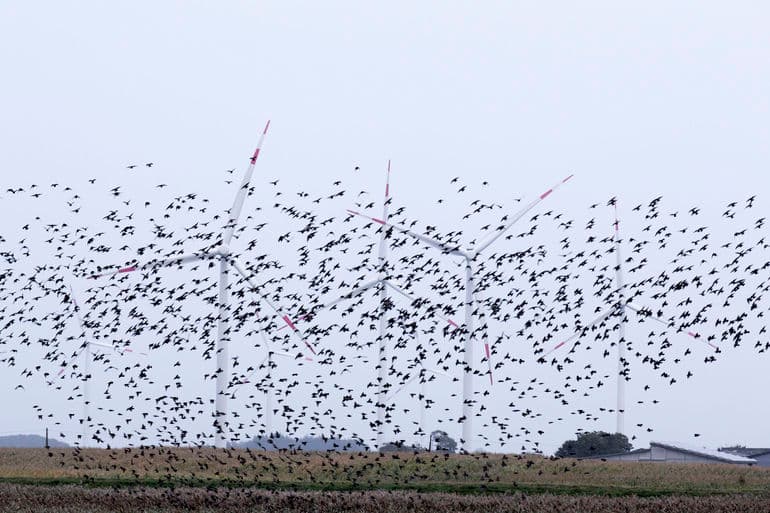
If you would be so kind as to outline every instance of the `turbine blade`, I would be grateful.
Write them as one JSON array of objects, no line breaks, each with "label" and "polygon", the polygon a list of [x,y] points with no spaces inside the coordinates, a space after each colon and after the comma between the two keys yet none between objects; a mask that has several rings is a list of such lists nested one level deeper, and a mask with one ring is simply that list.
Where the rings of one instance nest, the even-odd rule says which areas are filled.
[{"label": "turbine blade", "polygon": [[284,322],[313,354],[317,354],[315,350],[305,339],[302,333],[288,316],[281,311],[269,298],[259,292],[258,287],[252,282],[251,278],[239,264],[234,259],[230,258],[230,263],[244,279],[254,293],[258,295]]},{"label": "turbine blade", "polygon": [[[298,317],[297,316],[296,322],[303,321],[312,317],[319,311],[327,309],[343,301],[357,296],[380,283],[380,278],[372,280],[328,302],[313,309],[313,311]],[[285,325],[278,328],[279,331],[289,327]]]},{"label": "turbine blade", "polygon": [[133,349],[129,347],[125,347],[124,349],[123,347],[121,351],[119,348],[120,353],[123,354],[127,352],[132,353],[133,353],[144,356],[148,356],[147,352],[138,351],[134,351]]},{"label": "turbine blade", "polygon": [[322,305],[317,309],[326,309],[331,307],[339,303],[348,299],[351,299],[360,295],[364,292],[374,287],[380,283],[380,279],[378,278],[365,283],[351,291],[336,298]]},{"label": "turbine blade", "polygon": [[70,298],[74,307],[75,313],[82,335],[86,341],[86,343],[92,346],[97,346],[113,350],[121,354],[125,351],[133,352],[132,350],[127,348],[122,350],[115,345],[93,341],[89,337],[86,329],[84,320],[80,312],[80,306],[74,292],[74,288],[70,284]]},{"label": "turbine blade", "polygon": [[573,177],[575,175],[570,175],[549,189],[518,211],[502,229],[491,235],[484,241],[479,244],[472,252],[474,256],[479,254],[492,244],[498,239],[526,214],[552,193]]},{"label": "turbine blade", "polygon": [[[415,298],[399,287],[395,285],[389,280],[385,280],[384,283],[394,291],[401,295],[411,302],[411,303],[415,303]],[[446,322],[453,327],[454,331],[460,327],[456,322],[440,313],[433,313],[433,314]]]},{"label": "turbine blade", "polygon": [[87,278],[94,279],[142,270],[150,269],[154,271],[166,267],[170,267],[176,265],[182,265],[200,260],[204,260],[220,256],[215,252],[209,252],[205,253],[199,253],[182,256],[150,261],[143,264],[135,264],[121,268],[115,271],[92,275]]},{"label": "turbine blade", "polygon": [[435,375],[439,375],[447,378],[451,378],[452,377],[448,374],[444,372],[437,369],[427,368],[429,367],[423,367],[423,370],[428,373],[434,374]]},{"label": "turbine blade", "polygon": [[[629,308],[634,311],[660,323],[669,328],[670,323],[662,319],[651,314],[652,310],[648,308],[645,308],[637,304],[629,302],[625,305]],[[699,334],[691,331],[685,332],[691,337],[697,339],[701,338]],[[715,350],[719,347],[717,346],[706,339],[702,341],[707,344]],[[646,312],[650,312],[650,314],[646,316]]]},{"label": "turbine blade", "polygon": [[[631,302],[627,302],[625,306],[647,318],[649,318],[662,324],[667,327],[671,324],[667,321],[656,316],[652,315],[652,309],[646,308]],[[649,314],[646,313],[649,312]]]},{"label": "turbine blade", "polygon": [[397,395],[410,384],[420,377],[421,373],[418,372],[403,384],[387,397],[385,398],[384,402],[387,404]]},{"label": "turbine blade", "polygon": [[[700,334],[696,332],[688,331],[687,330],[687,335],[688,335],[693,338],[698,339],[702,338]],[[718,346],[714,344],[707,339],[702,340],[716,351],[718,351]]]},{"label": "turbine blade", "polygon": [[258,141],[256,149],[250,160],[250,163],[244,175],[241,185],[236,194],[233,205],[229,212],[229,218],[223,236],[223,244],[228,247],[232,239],[238,221],[242,212],[243,207],[257,160],[259,156],[264,139],[269,127],[270,122],[269,119]]},{"label": "turbine blade", "polygon": [[606,309],[590,322],[581,328],[575,331],[572,336],[559,343],[550,350],[541,356],[538,360],[543,360],[552,353],[561,347],[574,341],[583,335],[586,331],[609,317],[618,310],[618,305],[614,304]]},{"label": "turbine blade", "polygon": [[488,321],[487,316],[481,305],[482,295],[479,291],[474,291],[473,295],[474,295],[478,310],[481,312],[483,328],[482,340],[488,365],[488,373],[491,387],[493,384],[493,368],[491,360],[491,356],[490,347],[488,341]]},{"label": "turbine blade", "polygon": [[74,307],[74,312],[76,317],[83,336],[87,338],[84,321],[80,313],[80,307],[76,299],[73,287],[70,284],[70,300]]},{"label": "turbine blade", "polygon": [[72,362],[74,362],[78,360],[83,352],[88,346],[88,342],[86,342],[74,355],[71,359],[62,365],[55,378],[53,378],[47,382],[50,385],[52,385],[55,379],[58,379],[62,377],[66,369],[71,366]]},{"label": "turbine blade", "polygon": [[120,349],[117,347],[113,345],[104,343],[96,342],[91,342],[93,341],[87,343],[92,346],[96,346],[104,348],[113,350],[118,353],[121,353]]},{"label": "turbine blade", "polygon": [[353,215],[365,218],[384,226],[394,229],[423,242],[424,243],[445,253],[454,255],[465,256],[465,253],[457,246],[451,246],[437,240],[426,235],[420,234],[398,225],[391,224],[381,219],[369,216],[357,211],[347,209],[347,212]]}]

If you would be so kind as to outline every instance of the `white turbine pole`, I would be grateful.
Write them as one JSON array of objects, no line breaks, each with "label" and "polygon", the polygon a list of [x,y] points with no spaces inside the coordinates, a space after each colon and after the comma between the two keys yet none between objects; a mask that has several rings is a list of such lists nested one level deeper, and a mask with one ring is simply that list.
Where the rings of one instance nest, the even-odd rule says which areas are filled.
[{"label": "white turbine pole", "polygon": [[625,300],[624,299],[624,282],[622,270],[622,260],[619,229],[619,222],[617,212],[617,200],[614,201],[615,215],[615,226],[614,242],[616,257],[616,285],[618,292],[618,303],[621,315],[620,317],[618,347],[618,362],[616,420],[616,433],[625,434],[624,420],[625,410],[625,367],[624,367],[626,347],[626,324],[627,320]]},{"label": "white turbine pole", "polygon": [[427,415],[426,413],[427,407],[427,381],[425,378],[425,370],[421,369],[422,375],[420,379],[420,385],[419,390],[420,398],[420,403],[419,430],[423,438],[426,432],[425,428]]},{"label": "white turbine pole", "polygon": [[89,424],[90,414],[90,362],[91,358],[90,341],[86,339],[86,345],[84,351],[84,372],[83,395],[83,415],[82,438],[81,446],[85,448],[89,442],[90,444],[90,428]]},{"label": "white turbine pole", "polygon": [[469,453],[472,446],[473,404],[473,369],[474,365],[473,356],[473,322],[474,300],[474,279],[471,259],[466,256],[465,311],[465,328],[467,331],[465,335],[464,352],[463,386],[462,427],[462,432],[461,447],[464,452]]},{"label": "white turbine pole", "polygon": [[[378,386],[377,409],[377,433],[376,440],[378,449],[382,447],[385,427],[385,406],[386,383],[388,372],[388,360],[386,335],[387,327],[387,310],[388,292],[385,281],[386,277],[387,256],[386,235],[386,226],[382,225],[379,248],[379,266],[378,279],[380,291],[379,341],[378,348]],[[388,219],[389,195],[390,159],[387,168],[387,175],[382,218],[386,223]]]},{"label": "white turbine pole", "polygon": [[[89,443],[90,437],[89,421],[90,413],[90,368],[91,352],[90,347],[91,343],[90,338],[86,332],[85,328],[85,324],[79,310],[79,305],[75,296],[74,288],[70,284],[70,302],[72,303],[81,333],[84,338],[85,345],[82,350],[83,354],[83,384],[82,388],[83,396],[83,404],[82,437],[81,446],[84,447]],[[64,369],[59,372],[62,374]]]},{"label": "white turbine pole", "polygon": [[265,423],[266,438],[268,439],[272,437],[272,387],[273,386],[272,379],[272,352],[269,350],[267,358],[267,384],[265,392],[265,419],[264,423]]},{"label": "white turbine pole", "polygon": [[228,339],[229,316],[228,305],[229,300],[228,285],[228,258],[220,258],[219,307],[216,353],[216,366],[217,364],[215,407],[215,446],[223,449],[227,445],[228,413],[227,387],[229,379],[229,352]]},{"label": "white turbine pole", "polygon": [[[272,402],[273,394],[276,389],[273,379],[274,357],[279,356],[286,358],[294,358],[291,354],[273,351],[268,344],[268,354],[263,362],[266,362],[267,366],[266,380],[267,382],[265,392],[265,401],[264,405],[265,411],[265,415],[264,419],[266,435],[268,439],[272,438],[273,415]],[[306,357],[306,360],[312,361],[312,359]]]}]

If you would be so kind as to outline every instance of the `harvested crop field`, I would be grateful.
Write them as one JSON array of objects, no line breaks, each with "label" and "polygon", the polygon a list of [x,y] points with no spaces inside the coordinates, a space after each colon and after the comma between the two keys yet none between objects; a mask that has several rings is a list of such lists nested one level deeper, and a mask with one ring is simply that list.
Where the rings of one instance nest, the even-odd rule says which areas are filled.
[{"label": "harvested crop field", "polygon": [[149,447],[126,449],[0,449],[0,482],[19,484],[88,484],[92,486],[197,486],[256,487],[288,490],[331,491],[396,490],[477,493],[551,492],[555,493],[653,496],[657,495],[770,494],[770,469],[737,465],[701,464],[605,462],[598,460],[555,459],[532,455],[449,455],[434,453],[338,453],[254,451],[205,448],[168,448]]},{"label": "harvested crop field", "polygon": [[76,485],[48,486],[16,485],[2,484],[0,488],[0,511],[57,513],[72,512],[181,512],[238,511],[242,513],[255,512],[375,512],[379,513],[414,512],[501,512],[542,513],[573,512],[598,513],[623,511],[656,513],[675,512],[740,512],[749,513],[770,511],[770,499],[744,495],[709,496],[705,497],[679,496],[644,498],[633,496],[621,497],[539,494],[462,495],[443,493],[389,492],[299,492],[220,488],[211,490],[187,487],[171,489],[142,487],[113,489],[105,488],[90,488]]},{"label": "harvested crop field", "polygon": [[273,452],[203,448],[167,448],[150,447],[126,449],[0,449],[0,511],[73,512],[141,511],[152,512],[196,511],[289,511],[304,512],[345,511],[400,512],[404,511],[535,512],[656,512],[770,512],[770,469],[732,465],[706,464],[652,464],[545,458],[532,455],[448,455],[433,453],[349,453]]}]

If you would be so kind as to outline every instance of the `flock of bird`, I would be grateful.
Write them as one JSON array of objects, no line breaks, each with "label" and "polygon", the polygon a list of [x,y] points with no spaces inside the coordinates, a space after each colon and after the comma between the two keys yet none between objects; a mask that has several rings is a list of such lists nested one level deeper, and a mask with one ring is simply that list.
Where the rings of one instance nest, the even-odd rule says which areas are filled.
[{"label": "flock of bird", "polygon": [[[436,219],[459,218],[458,228],[432,226],[410,217],[407,208],[393,202],[387,224],[345,212],[354,207],[374,216],[382,205],[375,190],[348,191],[342,180],[333,181],[325,192],[283,190],[278,180],[247,184],[246,213],[229,248],[253,283],[233,274],[228,290],[232,370],[226,391],[234,407],[223,428],[232,442],[271,435],[344,437],[371,444],[380,429],[387,441],[421,442],[434,427],[455,434],[463,420],[459,382],[464,371],[462,311],[466,300],[462,277],[463,264],[447,252],[435,252],[411,232],[424,234],[449,248],[476,244],[506,228],[524,198],[503,205],[480,198],[468,200],[470,191],[488,188],[488,182],[463,183],[458,176],[450,181],[458,197],[435,198]],[[479,426],[473,445],[500,450],[537,450],[553,423],[590,426],[615,408],[610,385],[617,379],[649,392],[647,403],[656,404],[666,387],[682,383],[729,351],[744,348],[762,353],[770,347],[763,320],[770,279],[770,264],[761,256],[770,245],[763,236],[764,221],[752,196],[713,212],[702,205],[671,211],[660,197],[626,209],[621,241],[614,239],[615,199],[560,213],[557,202],[539,204],[506,231],[496,246],[476,259],[474,343],[487,346],[470,368],[478,380],[471,404]],[[99,178],[80,184],[36,184],[6,187],[0,201],[22,214],[6,217],[0,243],[0,362],[19,372],[18,388],[47,387],[63,401],[32,406],[40,422],[61,428],[53,433],[79,445],[211,445],[214,396],[206,383],[216,380],[217,283],[213,278],[214,259],[161,269],[160,263],[191,253],[203,254],[218,251],[229,212],[199,191],[170,192],[173,187],[158,183],[133,196],[130,185],[102,186]],[[380,304],[377,287],[357,292],[374,275],[384,276],[403,290]],[[635,323],[617,370],[618,331],[625,321]],[[385,315],[387,357],[378,351],[378,321]],[[384,423],[374,415],[382,387],[389,398]],[[269,299],[290,317],[291,330],[260,297]],[[382,233],[391,256],[380,260],[374,250]],[[635,311],[611,306],[637,301],[646,305]],[[624,268],[625,284],[616,286],[617,266]],[[598,323],[590,320],[609,306],[611,311]],[[281,419],[277,429],[265,420],[267,415]],[[80,405],[84,397],[90,398],[86,418]],[[377,375],[381,366],[387,370],[384,382]],[[638,431],[654,427],[634,422]],[[114,273],[141,266],[136,273]]]}]

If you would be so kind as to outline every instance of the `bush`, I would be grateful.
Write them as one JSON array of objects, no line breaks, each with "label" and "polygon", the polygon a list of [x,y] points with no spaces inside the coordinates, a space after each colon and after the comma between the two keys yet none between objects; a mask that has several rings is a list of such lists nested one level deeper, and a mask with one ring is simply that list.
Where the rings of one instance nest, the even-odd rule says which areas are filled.
[{"label": "bush", "polygon": [[587,457],[621,453],[632,450],[632,445],[624,434],[616,433],[612,434],[601,431],[592,431],[594,432],[578,433],[576,440],[569,440],[564,442],[560,448],[556,451],[555,456],[560,457]]}]

